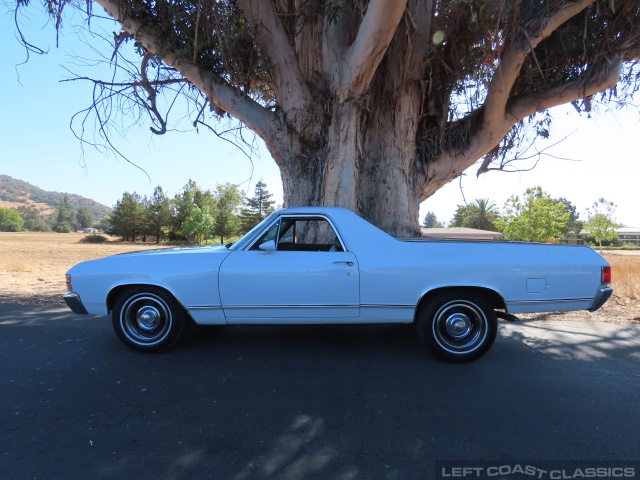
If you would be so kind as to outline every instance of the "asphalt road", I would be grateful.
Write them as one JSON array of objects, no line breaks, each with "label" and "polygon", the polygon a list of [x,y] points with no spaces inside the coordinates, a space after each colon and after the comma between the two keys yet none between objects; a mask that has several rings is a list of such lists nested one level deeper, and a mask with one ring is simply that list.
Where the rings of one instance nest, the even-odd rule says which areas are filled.
[{"label": "asphalt road", "polygon": [[551,322],[503,323],[493,349],[481,360],[465,365],[446,364],[424,353],[411,326],[307,327],[236,327],[197,329],[175,351],[157,355],[134,354],[117,341],[108,318],[75,315],[63,309],[0,305],[0,479],[101,479],[114,478],[161,479],[431,479],[446,473],[448,479],[458,462],[482,462],[486,465],[527,464],[564,466],[564,461],[633,462],[635,479],[640,477],[640,326]]}]

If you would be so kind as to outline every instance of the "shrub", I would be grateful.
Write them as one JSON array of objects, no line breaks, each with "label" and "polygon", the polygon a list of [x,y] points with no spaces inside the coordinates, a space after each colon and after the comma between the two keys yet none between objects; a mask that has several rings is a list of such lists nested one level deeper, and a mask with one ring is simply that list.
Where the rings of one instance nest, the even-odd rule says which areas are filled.
[{"label": "shrub", "polygon": [[56,232],[59,233],[70,233],[72,230],[70,224],[66,222],[59,224],[56,227]]},{"label": "shrub", "polygon": [[92,234],[86,236],[79,241],[79,243],[87,243],[91,244],[102,243],[108,242],[108,240],[105,236],[97,234]]}]

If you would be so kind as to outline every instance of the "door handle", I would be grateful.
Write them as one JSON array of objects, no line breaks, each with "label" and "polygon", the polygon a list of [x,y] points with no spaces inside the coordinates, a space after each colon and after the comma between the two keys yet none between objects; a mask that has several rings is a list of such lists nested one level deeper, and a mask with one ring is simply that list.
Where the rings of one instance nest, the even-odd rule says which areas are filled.
[{"label": "door handle", "polygon": [[354,262],[350,261],[334,261],[333,264],[345,264],[349,266],[353,266]]}]

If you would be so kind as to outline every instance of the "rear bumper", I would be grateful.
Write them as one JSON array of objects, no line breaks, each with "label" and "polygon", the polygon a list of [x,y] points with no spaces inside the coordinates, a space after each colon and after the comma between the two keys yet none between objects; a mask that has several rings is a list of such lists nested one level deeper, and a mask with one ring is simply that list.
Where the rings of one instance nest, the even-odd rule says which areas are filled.
[{"label": "rear bumper", "polygon": [[613,292],[613,288],[609,287],[600,287],[597,294],[593,304],[587,311],[593,312],[599,309],[611,296]]},{"label": "rear bumper", "polygon": [[79,295],[73,292],[71,292],[64,295],[64,299],[67,305],[74,313],[79,314],[89,314],[81,301]]}]

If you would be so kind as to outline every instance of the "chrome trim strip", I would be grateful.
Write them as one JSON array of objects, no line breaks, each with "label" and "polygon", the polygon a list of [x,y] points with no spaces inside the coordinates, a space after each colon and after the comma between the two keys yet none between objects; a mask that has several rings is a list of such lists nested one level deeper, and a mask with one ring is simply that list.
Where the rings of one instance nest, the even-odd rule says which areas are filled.
[{"label": "chrome trim strip", "polygon": [[213,305],[211,306],[185,306],[186,309],[193,310],[221,310],[224,308],[220,305]]},{"label": "chrome trim strip", "polygon": [[360,307],[363,308],[408,308],[413,309],[417,306],[413,304],[399,304],[395,305],[391,304],[361,304]]},{"label": "chrome trim strip", "polygon": [[341,308],[349,308],[356,309],[361,307],[358,305],[306,305],[303,304],[299,305],[224,305],[222,308],[226,310],[235,309],[272,309],[293,308],[291,309],[302,308],[323,309],[330,308],[334,309]]},{"label": "chrome trim strip", "polygon": [[523,300],[507,301],[507,304],[512,305],[521,305],[534,304],[557,303],[582,302],[589,301],[593,301],[593,298],[575,298],[571,299],[560,299],[538,300]]},{"label": "chrome trim strip", "polygon": [[396,305],[386,304],[363,304],[357,305],[353,304],[337,305],[307,305],[303,304],[297,305],[283,305],[226,305],[222,307],[187,307],[190,308],[211,308],[234,309],[240,308],[247,309],[265,309],[288,308],[390,308],[401,308],[414,309],[416,305],[410,304],[400,304]]}]

